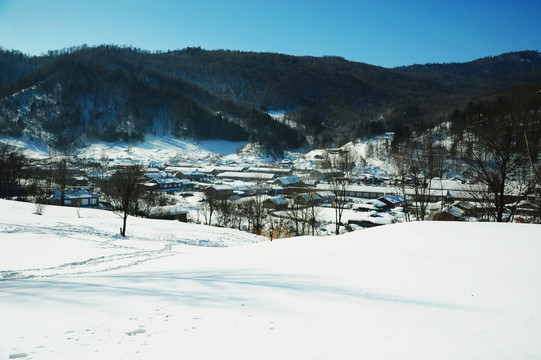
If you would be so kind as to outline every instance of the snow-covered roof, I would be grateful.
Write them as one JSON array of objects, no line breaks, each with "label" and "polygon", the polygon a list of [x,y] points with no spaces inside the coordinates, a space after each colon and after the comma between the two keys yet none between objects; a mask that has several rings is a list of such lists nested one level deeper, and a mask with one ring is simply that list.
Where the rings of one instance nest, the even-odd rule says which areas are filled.
[{"label": "snow-covered roof", "polygon": [[394,218],[387,214],[380,214],[375,211],[371,211],[367,213],[362,213],[357,212],[352,214],[346,215],[347,221],[351,222],[364,223],[362,222],[370,223],[376,225],[385,225],[394,223]]},{"label": "snow-covered roof", "polygon": [[404,197],[400,195],[385,195],[378,200],[381,200],[386,201],[391,204],[399,204],[403,202],[404,201]]},{"label": "snow-covered roof", "polygon": [[302,183],[302,181],[300,177],[296,176],[291,176],[287,177],[284,177],[276,179],[276,182],[278,182],[284,185],[290,185],[295,184]]},{"label": "snow-covered roof", "polygon": [[167,216],[174,215],[185,214],[188,212],[179,204],[175,204],[177,205],[161,206],[150,208],[147,215],[150,216]]},{"label": "snow-covered roof", "polygon": [[271,197],[267,199],[267,200],[272,202],[277,205],[287,205],[288,203],[287,199],[286,199],[282,197]]},{"label": "snow-covered roof", "polygon": [[208,168],[218,172],[241,172],[247,169],[245,168],[247,167],[239,166],[214,166]]},{"label": "snow-covered roof", "polygon": [[158,173],[145,173],[145,176],[150,179],[153,179],[161,177],[162,176]]},{"label": "snow-covered roof", "polygon": [[223,172],[225,173],[218,174],[217,177],[218,178],[243,179],[245,180],[248,179],[255,179],[265,181],[274,179],[275,175],[270,173],[266,173],[244,172]]},{"label": "snow-covered roof", "polygon": [[464,210],[454,206],[449,206],[444,209],[444,213],[445,212],[451,215],[456,218],[462,218],[464,214]]},{"label": "snow-covered roof", "polygon": [[207,189],[213,189],[217,191],[231,191],[235,190],[232,186],[223,184],[214,184],[209,186],[208,185]]},{"label": "snow-covered roof", "polygon": [[266,167],[249,167],[247,171],[249,172],[260,173],[266,173],[283,174],[287,174],[291,172],[291,169],[278,168]]},{"label": "snow-covered roof", "polygon": [[[83,189],[79,190],[67,190],[64,192],[64,196],[65,200],[79,199],[84,198],[99,198],[99,195],[95,194],[92,193],[87,190]],[[54,191],[53,193],[52,200],[60,200],[61,198],[61,192],[59,191]]]},{"label": "snow-covered roof", "polygon": [[382,208],[386,206],[386,204],[385,203],[381,201],[376,199],[372,199],[365,202],[366,204],[370,204],[378,208]]},{"label": "snow-covered roof", "polygon": [[319,191],[318,190],[317,195],[323,198],[326,197],[335,197],[335,193],[331,191]]},{"label": "snow-covered roof", "polygon": [[150,180],[159,184],[178,184],[183,183],[179,180],[181,179],[170,177],[165,178],[161,177],[157,177],[159,178],[155,178],[152,180]]}]

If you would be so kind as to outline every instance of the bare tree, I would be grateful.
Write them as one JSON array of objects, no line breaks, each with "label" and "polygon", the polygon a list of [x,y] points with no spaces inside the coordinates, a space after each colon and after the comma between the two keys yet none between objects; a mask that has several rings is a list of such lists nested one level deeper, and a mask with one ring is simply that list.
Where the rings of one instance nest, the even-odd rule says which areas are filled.
[{"label": "bare tree", "polygon": [[541,222],[541,162],[538,160],[541,153],[541,109],[538,104],[541,103],[541,93],[537,91],[532,95],[527,98],[523,98],[515,99],[515,103],[513,116],[520,120],[522,131],[527,153],[529,166],[529,175],[533,180],[534,184],[533,188],[535,203],[538,207],[538,210],[534,217],[533,222]]},{"label": "bare tree", "polygon": [[407,200],[409,196],[407,190],[410,186],[411,177],[410,176],[407,164],[403,159],[404,154],[407,153],[405,144],[403,143],[401,144],[397,144],[391,151],[390,158],[393,169],[394,183],[398,193],[404,198],[404,212],[406,219],[406,221],[410,221],[410,214],[409,203]]},{"label": "bare tree", "polygon": [[307,218],[311,231],[311,235],[314,236],[316,232],[316,228],[319,220],[318,219],[320,213],[317,204],[317,196],[315,192],[308,192],[306,197],[307,199]]},{"label": "bare tree", "polygon": [[45,213],[46,206],[45,204],[38,202],[36,202],[34,206],[35,206],[34,210],[34,214],[39,215],[43,215],[44,211]]},{"label": "bare tree", "polygon": [[299,201],[297,197],[293,197],[290,203],[290,205],[286,212],[287,217],[293,225],[294,229],[294,235],[296,236],[305,235],[305,229],[307,225],[307,207]]},{"label": "bare tree", "polygon": [[428,213],[428,206],[432,199],[433,181],[436,176],[441,177],[443,171],[444,149],[436,145],[433,132],[425,131],[416,140],[410,150],[411,156],[405,156],[406,162],[413,179],[413,183],[415,208],[417,220],[426,220]]},{"label": "bare tree", "polygon": [[5,144],[0,147],[0,197],[24,196],[26,192],[26,182],[29,178],[28,165],[28,159],[14,148],[6,144]]},{"label": "bare tree", "polygon": [[[512,199],[516,200],[524,197],[531,193],[535,184],[535,176],[525,177],[521,176],[530,165],[530,159],[538,153],[529,154],[532,150],[524,136],[526,127],[525,118],[512,111],[514,105],[507,100],[501,98],[493,103],[470,108],[466,118],[466,126],[461,140],[463,159],[474,178],[486,187],[492,205],[489,209],[494,219],[499,222],[509,221],[512,217],[504,217],[506,206]],[[539,124],[536,129],[539,131]]]},{"label": "bare tree", "polygon": [[332,154],[328,152],[326,154],[322,165],[332,171],[327,172],[326,180],[329,185],[331,190],[335,195],[335,200],[332,207],[335,209],[335,233],[339,235],[342,222],[342,218],[343,212],[347,205],[347,190],[349,183],[349,179],[356,164],[357,159],[357,155],[353,147],[347,147]]},{"label": "bare tree", "polygon": [[63,154],[60,158],[55,161],[55,166],[52,173],[54,183],[56,184],[59,190],[60,194],[60,206],[65,206],[65,193],[67,189],[70,178],[68,156]]},{"label": "bare tree", "polygon": [[254,195],[247,199],[239,201],[239,213],[241,217],[247,220],[248,224],[248,231],[259,235],[263,232],[264,226],[264,222],[266,218],[266,213],[263,204],[265,190],[261,182],[253,186],[251,190],[254,194]]},{"label": "bare tree", "polygon": [[408,212],[407,203],[408,194],[407,190],[411,188],[413,192],[414,212],[417,220],[421,221],[426,219],[428,214],[428,205],[433,199],[433,192],[435,188],[433,185],[434,178],[443,176],[445,156],[447,152],[443,146],[437,145],[434,132],[430,130],[426,130],[417,136],[395,145],[391,152],[391,157],[395,170],[396,182],[399,191],[404,198],[406,206],[405,212]]},{"label": "bare tree", "polygon": [[218,222],[218,226],[226,227],[230,227],[233,223],[233,217],[234,205],[232,200],[228,198],[224,198],[219,200],[217,206],[218,214],[217,218]]},{"label": "bare tree", "polygon": [[212,225],[212,218],[215,213],[220,209],[221,202],[226,201],[229,195],[220,193],[219,191],[215,191],[212,187],[210,187],[204,190],[204,197],[200,202],[200,208],[202,212],[205,219],[205,223],[208,225]]},{"label": "bare tree", "polygon": [[102,181],[104,178],[104,174],[107,168],[108,157],[106,152],[105,148],[101,148],[100,159],[101,177]]},{"label": "bare tree", "polygon": [[283,220],[282,217],[276,217],[271,214],[271,210],[268,213],[268,229],[264,233],[270,240],[287,237],[291,235],[289,231],[290,226],[289,222]]},{"label": "bare tree", "polygon": [[142,165],[131,165],[122,168],[116,171],[107,182],[103,191],[110,200],[114,208],[117,209],[119,216],[121,216],[123,220],[123,225],[120,230],[120,234],[125,237],[126,235],[126,226],[128,215],[136,215],[139,209],[139,200],[141,197],[144,190],[142,183],[144,180],[144,174]]},{"label": "bare tree", "polygon": [[264,200],[264,196],[266,192],[266,186],[263,179],[261,179],[256,181],[249,191],[254,194],[247,200],[244,200],[242,204],[242,212],[244,216],[248,221],[252,233],[257,234],[261,234],[264,228],[264,221],[266,217],[266,213],[263,204]]},{"label": "bare tree", "polygon": [[261,234],[263,230],[264,224],[265,213],[263,205],[263,195],[262,190],[257,190],[257,192],[253,199],[251,203],[252,207],[253,221],[253,233],[257,234]]}]

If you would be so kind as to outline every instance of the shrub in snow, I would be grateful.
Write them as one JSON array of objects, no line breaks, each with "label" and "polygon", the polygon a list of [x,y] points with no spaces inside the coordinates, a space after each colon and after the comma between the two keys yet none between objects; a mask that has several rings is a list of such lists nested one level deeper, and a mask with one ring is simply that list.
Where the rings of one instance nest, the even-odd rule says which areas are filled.
[{"label": "shrub in snow", "polygon": [[45,212],[46,206],[45,204],[39,203],[35,203],[34,214],[41,215]]}]

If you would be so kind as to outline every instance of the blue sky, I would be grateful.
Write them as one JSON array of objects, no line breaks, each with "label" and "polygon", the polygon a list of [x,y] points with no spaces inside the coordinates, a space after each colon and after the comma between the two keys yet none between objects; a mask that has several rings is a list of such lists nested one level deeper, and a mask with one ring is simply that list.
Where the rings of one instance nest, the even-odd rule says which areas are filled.
[{"label": "blue sky", "polygon": [[171,50],[200,45],[203,49],[223,49],[319,56],[328,55],[341,56],[349,60],[387,67],[434,62],[461,62],[511,51],[528,50],[541,50],[541,0],[478,1],[402,0],[357,1],[323,0],[221,0],[0,0],[0,46],[33,55],[82,44],[94,45],[105,44],[128,45],[149,50]]}]

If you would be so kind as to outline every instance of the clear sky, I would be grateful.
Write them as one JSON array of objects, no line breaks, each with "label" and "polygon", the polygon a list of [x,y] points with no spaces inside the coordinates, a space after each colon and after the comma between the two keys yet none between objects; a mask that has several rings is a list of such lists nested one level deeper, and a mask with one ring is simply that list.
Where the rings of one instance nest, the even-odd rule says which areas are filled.
[{"label": "clear sky", "polygon": [[173,50],[197,45],[205,49],[223,49],[319,56],[328,55],[341,56],[349,60],[387,67],[434,62],[462,62],[512,51],[541,49],[541,0],[433,0],[429,1],[413,0],[213,0],[0,0],[0,46],[33,55],[82,44],[94,45],[105,44],[128,45],[147,50]]}]

